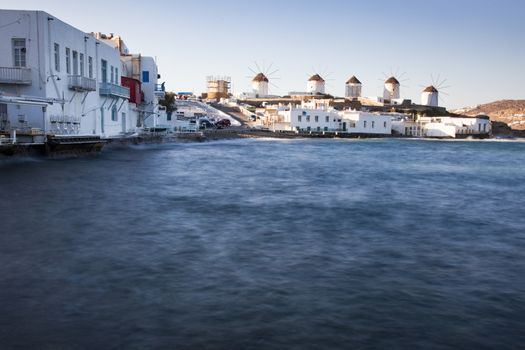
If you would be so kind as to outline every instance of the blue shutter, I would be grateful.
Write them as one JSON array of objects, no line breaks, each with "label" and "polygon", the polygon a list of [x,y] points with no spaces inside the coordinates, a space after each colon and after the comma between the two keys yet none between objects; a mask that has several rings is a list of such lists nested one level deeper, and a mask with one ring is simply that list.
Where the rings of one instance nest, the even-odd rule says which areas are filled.
[{"label": "blue shutter", "polygon": [[142,74],[142,82],[145,83],[149,83],[149,71],[143,71]]}]

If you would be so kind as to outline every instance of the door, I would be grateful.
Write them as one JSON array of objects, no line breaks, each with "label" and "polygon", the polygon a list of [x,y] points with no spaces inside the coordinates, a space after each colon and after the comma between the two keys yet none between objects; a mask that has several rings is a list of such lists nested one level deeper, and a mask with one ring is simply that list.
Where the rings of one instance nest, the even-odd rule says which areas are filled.
[{"label": "door", "polygon": [[127,129],[126,131],[126,113],[122,113],[122,122],[121,120],[122,126],[122,133],[126,133]]}]

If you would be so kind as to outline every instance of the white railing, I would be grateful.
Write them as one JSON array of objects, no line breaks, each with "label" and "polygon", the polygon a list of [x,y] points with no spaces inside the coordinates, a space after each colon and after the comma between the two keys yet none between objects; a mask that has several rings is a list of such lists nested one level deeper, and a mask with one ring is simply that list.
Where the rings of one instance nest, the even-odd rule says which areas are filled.
[{"label": "white railing", "polygon": [[78,134],[80,130],[80,125],[81,119],[80,117],[64,115],[52,115],[49,117],[51,132],[56,135],[71,135]]},{"label": "white railing", "polygon": [[31,78],[31,69],[23,67],[0,67],[0,83],[9,84],[19,84],[30,85],[32,81]]},{"label": "white railing", "polygon": [[80,91],[95,91],[96,89],[96,81],[97,80],[78,75],[69,75],[68,78],[68,85],[70,89]]}]

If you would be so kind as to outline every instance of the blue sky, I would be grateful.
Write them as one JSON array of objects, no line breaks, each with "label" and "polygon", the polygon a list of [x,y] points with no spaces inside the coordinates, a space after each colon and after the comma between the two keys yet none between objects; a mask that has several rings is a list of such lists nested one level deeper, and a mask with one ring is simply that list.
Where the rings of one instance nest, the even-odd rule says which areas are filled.
[{"label": "blue sky", "polygon": [[305,1],[294,0],[236,1],[231,0],[169,1],[162,0],[113,2],[94,0],[85,2],[2,0],[1,8],[44,10],[84,31],[112,32],[122,35],[131,51],[157,57],[160,71],[169,90],[204,92],[206,75],[228,75],[232,77],[235,91],[248,91],[251,72],[257,65],[280,69],[273,75],[271,93],[284,94],[290,91],[304,91],[309,74],[319,71],[327,80],[327,92],[338,95],[344,94],[344,82],[353,74],[363,82],[363,93],[368,96],[380,95],[382,82],[392,71],[402,73],[402,96],[417,101],[423,85],[429,85],[439,75],[450,87],[444,90],[448,94],[441,103],[450,108],[474,105],[503,98],[525,99],[525,29],[523,25],[525,2],[520,0],[463,0],[421,1],[409,0],[396,2],[379,0],[358,1],[342,0]]}]

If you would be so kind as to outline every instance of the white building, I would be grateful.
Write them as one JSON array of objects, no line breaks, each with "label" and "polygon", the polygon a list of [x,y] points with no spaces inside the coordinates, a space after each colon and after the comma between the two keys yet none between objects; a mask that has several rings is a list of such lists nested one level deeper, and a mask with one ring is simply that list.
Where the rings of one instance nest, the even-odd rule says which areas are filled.
[{"label": "white building", "polygon": [[391,116],[382,114],[357,111],[337,111],[329,106],[329,100],[313,100],[308,102],[304,102],[300,105],[293,105],[274,107],[267,107],[266,117],[267,121],[264,125],[268,127],[272,130],[291,130],[303,132],[334,132],[354,134],[372,134],[391,135]]},{"label": "white building", "polygon": [[324,94],[325,92],[325,80],[318,74],[314,74],[316,75],[311,76],[307,82],[307,87],[306,92],[310,94]]},{"label": "white building", "polygon": [[346,82],[345,87],[345,97],[349,99],[357,99],[361,97],[362,91],[362,85],[360,81],[354,76],[353,76]]},{"label": "white building", "polygon": [[[117,49],[120,54],[122,65],[123,76],[134,79],[140,82],[141,96],[140,103],[133,104],[130,108],[130,113],[139,126],[157,127],[159,119],[166,119],[165,111],[159,108],[159,100],[165,96],[165,91],[164,84],[159,84],[160,76],[156,62],[153,57],[144,56],[140,54],[132,54],[120,36],[116,36],[112,34],[107,35],[97,32],[93,34],[96,38]],[[131,98],[132,102],[137,99]]]},{"label": "white building", "polygon": [[390,135],[392,131],[392,117],[387,114],[373,113],[358,111],[345,111],[341,113],[342,115],[342,128],[344,132],[359,134],[373,134]]},{"label": "white building", "polygon": [[430,85],[423,90],[421,94],[421,105],[438,107],[439,102],[438,95],[439,93],[437,89],[432,85]]},{"label": "white building", "polygon": [[474,137],[488,137],[493,129],[489,118],[481,115],[476,117],[460,117],[442,116],[430,117],[422,116],[414,118],[409,117],[401,118],[393,121],[392,126],[393,131],[399,135],[418,137],[443,138],[462,138],[471,136]]},{"label": "white building", "polygon": [[385,100],[389,100],[400,99],[400,84],[398,80],[394,77],[392,76],[385,81],[384,86],[384,90],[383,97]]},{"label": "white building", "polygon": [[40,11],[0,10],[1,23],[5,23],[0,30],[0,52],[6,53],[0,56],[0,91],[4,101],[14,97],[22,100],[48,103],[44,113],[41,108],[16,103],[4,104],[0,109],[5,110],[11,128],[25,129],[30,128],[39,128],[48,133],[55,134],[87,134],[111,137],[128,130],[128,125],[123,123],[126,119],[130,91],[121,85],[122,68],[118,51],[90,35],[79,30],[45,12]]}]

